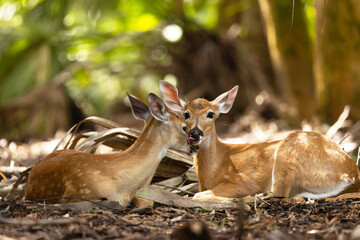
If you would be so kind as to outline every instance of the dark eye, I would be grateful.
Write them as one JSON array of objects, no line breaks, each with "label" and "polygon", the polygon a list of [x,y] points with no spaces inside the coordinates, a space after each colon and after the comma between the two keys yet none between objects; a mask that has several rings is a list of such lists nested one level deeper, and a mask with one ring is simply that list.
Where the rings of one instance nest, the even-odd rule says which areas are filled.
[{"label": "dark eye", "polygon": [[214,114],[213,112],[209,112],[207,115],[207,119],[208,118],[212,119]]},{"label": "dark eye", "polygon": [[184,132],[187,132],[187,129],[189,129],[185,126],[182,128]]},{"label": "dark eye", "polygon": [[185,119],[189,119],[190,117],[190,115],[187,111],[185,114],[184,112],[184,117]]}]

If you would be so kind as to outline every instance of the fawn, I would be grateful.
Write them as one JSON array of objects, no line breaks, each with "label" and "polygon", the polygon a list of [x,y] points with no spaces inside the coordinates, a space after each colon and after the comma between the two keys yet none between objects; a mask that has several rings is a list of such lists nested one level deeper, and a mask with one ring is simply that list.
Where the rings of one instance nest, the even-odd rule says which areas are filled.
[{"label": "fawn", "polygon": [[180,98],[177,89],[169,83],[162,81],[159,86],[165,103],[171,110],[183,113],[188,129],[188,143],[199,148],[194,160],[195,169],[199,180],[199,193],[195,194],[194,199],[215,199],[221,197],[230,198],[241,197],[271,191],[273,196],[286,198],[296,196],[318,199],[336,196],[343,193],[359,192],[360,188],[359,170],[354,161],[333,141],[318,133],[298,131],[291,133],[281,141],[264,142],[253,144],[227,144],[220,141],[217,136],[214,122],[220,113],[229,113],[238,92],[238,86],[222,94],[212,101],[200,98],[187,102]]},{"label": "fawn", "polygon": [[60,150],[52,153],[37,161],[30,172],[25,195],[26,200],[39,200],[47,199],[53,203],[60,203],[78,201],[80,199],[65,199],[68,198],[78,198],[91,199],[106,198],[112,201],[118,201],[121,206],[126,206],[133,198],[137,189],[150,182],[161,160],[165,155],[169,148],[188,153],[192,152],[187,142],[186,126],[182,116],[167,110],[163,102],[154,94],[150,93],[148,97],[149,107],[137,99],[129,95],[132,112],[136,119],[140,119],[145,120],[145,126],[142,132],[136,141],[129,148],[122,152],[111,154],[94,154],[71,150]]}]

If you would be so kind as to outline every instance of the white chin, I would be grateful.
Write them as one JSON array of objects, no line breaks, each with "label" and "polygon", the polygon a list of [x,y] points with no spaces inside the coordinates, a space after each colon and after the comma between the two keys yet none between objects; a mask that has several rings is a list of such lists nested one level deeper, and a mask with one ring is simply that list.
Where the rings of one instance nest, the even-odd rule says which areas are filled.
[{"label": "white chin", "polygon": [[191,144],[191,145],[195,146],[199,146],[201,144],[202,140],[203,139],[201,139],[197,141]]}]

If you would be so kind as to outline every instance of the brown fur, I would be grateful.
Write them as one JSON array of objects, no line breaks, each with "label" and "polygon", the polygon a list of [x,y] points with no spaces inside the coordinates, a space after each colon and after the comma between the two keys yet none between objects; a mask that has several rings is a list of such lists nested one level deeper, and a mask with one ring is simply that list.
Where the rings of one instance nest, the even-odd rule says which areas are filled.
[{"label": "brown fur", "polygon": [[[186,135],[182,129],[185,125],[182,119],[177,116],[173,113],[170,113],[170,120],[166,123],[160,122],[151,117],[144,129],[142,133],[130,148],[122,152],[114,154],[93,154],[70,150],[63,150],[57,151],[41,159],[35,164],[30,173],[25,195],[25,200],[38,200],[46,198],[63,197],[75,197],[89,199],[106,198],[109,200],[118,201],[122,206],[126,206],[130,200],[134,197],[135,191],[151,179],[161,159],[169,147],[174,147],[180,150],[187,152],[189,148],[186,144]],[[79,199],[55,199],[49,202],[66,202],[79,201]]]},{"label": "brown fur", "polygon": [[[206,105],[203,99],[191,101],[185,108],[185,112],[189,112],[191,117],[187,122],[188,130],[196,126],[204,132],[204,138],[195,157],[195,167],[200,186],[200,192],[211,190],[214,196],[233,198],[234,197],[242,197],[271,190],[276,197],[289,197],[309,191],[317,195],[325,194],[342,181],[349,181],[348,187],[340,191],[336,195],[346,192],[359,191],[359,171],[354,161],[341,149],[333,142],[322,135],[312,132],[296,132],[289,134],[283,141],[266,142],[254,144],[227,144],[218,140],[215,128],[215,123],[206,118],[206,113],[210,110],[216,112],[216,106],[212,106],[209,101]],[[274,165],[274,183],[272,183],[272,173]],[[202,193],[197,193],[196,198],[202,198]],[[209,191],[203,195],[209,198]],[[201,107],[195,106],[201,101]]]},{"label": "brown fur", "polygon": [[[198,145],[199,150],[195,157],[195,168],[199,180],[200,192],[193,197],[197,199],[219,198],[224,197],[228,198],[243,197],[249,195],[271,191],[274,197],[286,197],[298,195],[313,198],[324,198],[351,192],[359,192],[360,188],[359,169],[353,160],[338,146],[334,142],[322,135],[314,132],[307,132],[297,131],[290,134],[281,141],[265,142],[254,144],[227,144],[220,141],[217,136],[215,128],[215,121],[220,113],[227,113],[231,108],[236,96],[238,88],[237,86],[210,102],[201,98],[186,102],[179,99],[177,89],[169,83],[160,82],[161,90],[165,102],[172,110],[188,113],[189,117],[186,121],[190,137],[190,143]],[[197,136],[191,134],[191,129],[196,129]],[[212,118],[207,116],[209,112],[214,113]]]}]

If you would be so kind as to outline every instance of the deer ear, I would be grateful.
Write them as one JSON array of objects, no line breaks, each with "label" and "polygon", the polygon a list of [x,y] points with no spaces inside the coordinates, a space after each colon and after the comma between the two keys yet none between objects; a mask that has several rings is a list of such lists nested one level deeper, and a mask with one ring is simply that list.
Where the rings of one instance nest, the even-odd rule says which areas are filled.
[{"label": "deer ear", "polygon": [[149,107],[138,99],[134,97],[127,93],[126,93],[130,101],[130,104],[132,112],[135,118],[139,120],[144,120],[145,122],[148,118],[150,114]]},{"label": "deer ear", "polygon": [[218,111],[221,113],[228,113],[230,110],[235,100],[238,90],[238,85],[237,85],[230,90],[222,94],[210,103],[218,107]]},{"label": "deer ear", "polygon": [[150,112],[153,117],[159,121],[164,121],[162,122],[168,121],[169,117],[169,113],[167,112],[166,107],[163,101],[156,95],[152,93],[150,93],[148,97],[149,107]]},{"label": "deer ear", "polygon": [[179,97],[177,88],[171,84],[163,80],[161,80],[160,83],[160,91],[165,104],[166,104],[167,107],[173,111],[177,112],[181,112],[184,109],[186,102],[180,98]]}]

